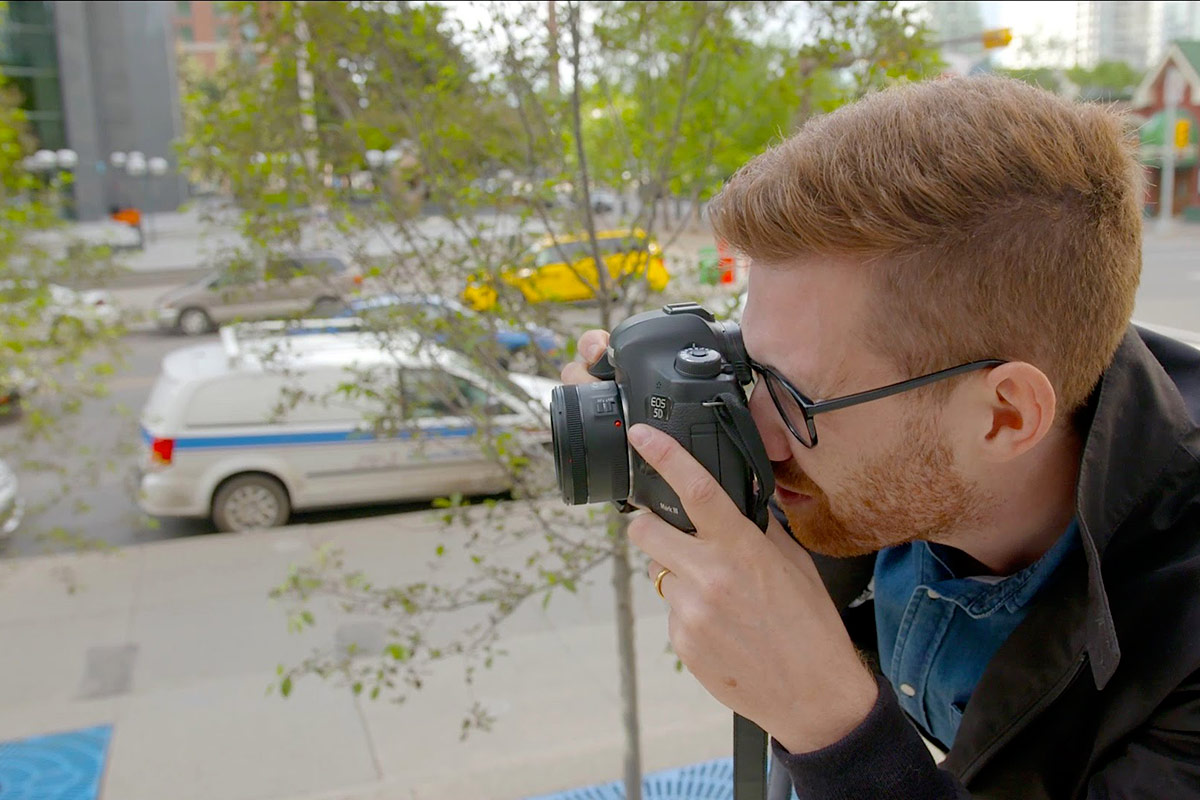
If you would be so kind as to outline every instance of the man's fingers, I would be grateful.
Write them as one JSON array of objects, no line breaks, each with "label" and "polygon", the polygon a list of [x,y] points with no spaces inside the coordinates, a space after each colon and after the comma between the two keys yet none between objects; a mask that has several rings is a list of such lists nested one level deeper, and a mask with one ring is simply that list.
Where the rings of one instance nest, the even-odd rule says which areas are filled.
[{"label": "man's fingers", "polygon": [[666,586],[670,579],[675,578],[674,572],[655,561],[651,560],[648,566],[647,575],[654,586],[658,594],[665,599],[667,590]]},{"label": "man's fingers", "polygon": [[578,357],[584,364],[589,366],[599,360],[608,346],[609,336],[608,332],[601,329],[591,329],[582,334],[578,341]]},{"label": "man's fingers", "polygon": [[638,424],[630,428],[628,436],[630,442],[646,462],[659,473],[676,492],[688,516],[697,526],[697,535],[703,538],[709,537],[740,521],[745,522],[745,518],[712,474],[689,453],[670,435],[644,424]]},{"label": "man's fingers", "polygon": [[599,382],[599,379],[588,373],[587,368],[584,364],[578,361],[570,361],[563,368],[560,376],[563,383],[568,385],[585,384],[595,382]]},{"label": "man's fingers", "polygon": [[[691,537],[675,528],[652,513],[644,511],[638,514],[628,523],[627,534],[631,542],[649,557],[652,563],[660,569],[665,565],[674,571],[681,570],[686,557],[682,552],[687,546],[694,543]],[[657,571],[649,577],[657,575]]]},{"label": "man's fingers", "polygon": [[768,539],[779,551],[783,557],[814,579],[820,582],[820,578],[812,558],[808,551],[791,537],[778,520],[772,515],[765,533]]},{"label": "man's fingers", "polygon": [[586,370],[603,355],[608,345],[608,332],[598,329],[593,329],[587,331],[579,337],[576,358],[564,366],[560,376],[563,384],[585,384],[599,381]]}]

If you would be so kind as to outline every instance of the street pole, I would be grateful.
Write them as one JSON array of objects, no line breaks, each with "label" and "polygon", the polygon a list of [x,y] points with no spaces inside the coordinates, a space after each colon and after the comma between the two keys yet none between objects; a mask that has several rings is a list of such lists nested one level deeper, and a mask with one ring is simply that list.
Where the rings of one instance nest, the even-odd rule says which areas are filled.
[{"label": "street pole", "polygon": [[155,241],[155,234],[153,220],[153,213],[151,208],[150,185],[149,172],[147,171],[143,176],[143,205],[145,212],[149,237],[149,241]]},{"label": "street pole", "polygon": [[1175,158],[1175,129],[1177,109],[1182,100],[1183,88],[1182,76],[1174,66],[1167,69],[1164,79],[1163,95],[1164,99],[1164,117],[1159,202],[1159,213],[1158,228],[1162,231],[1169,229],[1172,223],[1174,198]]}]

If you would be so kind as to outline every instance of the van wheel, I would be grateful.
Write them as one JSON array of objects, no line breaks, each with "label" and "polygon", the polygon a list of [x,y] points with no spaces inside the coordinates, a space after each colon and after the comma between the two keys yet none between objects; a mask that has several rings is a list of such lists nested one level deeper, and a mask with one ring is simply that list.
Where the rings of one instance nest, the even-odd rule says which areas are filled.
[{"label": "van wheel", "polygon": [[181,332],[190,336],[202,335],[210,331],[212,327],[212,322],[208,315],[203,309],[192,307],[181,311],[178,318],[178,326]]},{"label": "van wheel", "polygon": [[236,532],[275,527],[285,524],[290,515],[290,503],[286,489],[278,480],[265,474],[247,473],[227,479],[214,493],[212,505],[212,521],[221,532]]}]

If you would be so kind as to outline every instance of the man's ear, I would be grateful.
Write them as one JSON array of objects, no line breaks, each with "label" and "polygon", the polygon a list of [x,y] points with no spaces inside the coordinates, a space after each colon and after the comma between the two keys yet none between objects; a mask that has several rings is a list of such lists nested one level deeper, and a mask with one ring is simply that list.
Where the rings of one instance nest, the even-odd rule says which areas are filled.
[{"label": "man's ear", "polygon": [[976,430],[983,435],[977,442],[985,459],[993,461],[1007,461],[1026,453],[1038,444],[1053,427],[1056,409],[1056,393],[1049,379],[1040,369],[1026,362],[1009,362],[989,370],[983,377],[984,419]]}]

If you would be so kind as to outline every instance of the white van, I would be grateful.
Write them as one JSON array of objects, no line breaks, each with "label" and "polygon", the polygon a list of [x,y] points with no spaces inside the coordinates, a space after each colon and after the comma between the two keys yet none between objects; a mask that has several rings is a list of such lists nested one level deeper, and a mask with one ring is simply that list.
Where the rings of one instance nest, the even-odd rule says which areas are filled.
[{"label": "white van", "polygon": [[300,323],[271,322],[230,326],[221,330],[221,342],[184,348],[168,354],[140,420],[146,449],[139,471],[139,506],[152,516],[210,517],[219,530],[233,531],[284,525],[292,510],[500,492],[513,487],[512,471],[488,453],[478,430],[482,424],[512,436],[510,448],[547,447],[550,441],[548,409],[553,380],[514,374],[505,382],[479,376],[462,357],[413,337],[385,348],[378,335],[356,331],[355,320],[320,320]]}]

